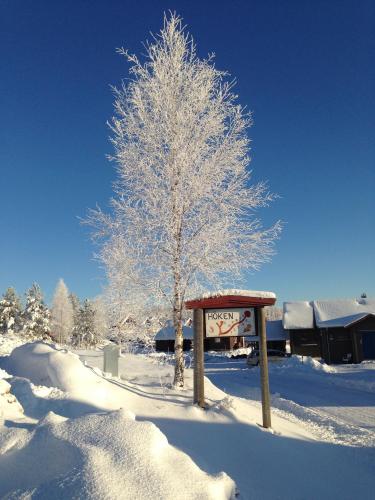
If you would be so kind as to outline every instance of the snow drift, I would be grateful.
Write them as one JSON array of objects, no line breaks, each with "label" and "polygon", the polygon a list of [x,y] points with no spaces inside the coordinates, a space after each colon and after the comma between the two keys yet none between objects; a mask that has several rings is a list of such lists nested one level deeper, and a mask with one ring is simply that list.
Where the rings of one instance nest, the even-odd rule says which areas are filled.
[{"label": "snow drift", "polygon": [[[224,472],[212,476],[200,469],[188,455],[169,444],[165,435],[151,422],[135,420],[134,413],[119,408],[120,404],[111,385],[81,363],[78,356],[42,342],[37,342],[16,347],[10,355],[2,360],[9,372],[19,377],[25,377],[35,383],[57,388],[65,392],[64,417],[51,412],[37,424],[32,432],[16,427],[1,432],[0,448],[5,451],[0,457],[0,498],[79,498],[96,499],[113,498],[145,500],[152,499],[172,500],[176,498],[217,500],[234,498],[236,484]],[[89,414],[81,414],[76,418],[64,418],[77,415],[71,410],[71,401],[87,403]],[[9,391],[9,383],[3,383],[3,392]],[[12,380],[15,386],[23,379],[16,378]]]},{"label": "snow drift", "polygon": [[[137,499],[151,499],[175,500],[177,491],[179,498],[223,500],[234,496],[234,483],[226,474],[222,473],[216,477],[210,476],[204,472],[184,453],[169,445],[166,436],[151,422],[136,422],[131,414],[123,410],[103,414],[94,414],[74,419],[65,419],[52,413],[48,414],[33,431],[27,444],[20,449],[8,452],[0,458],[0,496],[10,498],[52,498],[56,499],[71,498],[102,499],[106,498]],[[16,470],[22,470],[22,474],[18,475]]]}]

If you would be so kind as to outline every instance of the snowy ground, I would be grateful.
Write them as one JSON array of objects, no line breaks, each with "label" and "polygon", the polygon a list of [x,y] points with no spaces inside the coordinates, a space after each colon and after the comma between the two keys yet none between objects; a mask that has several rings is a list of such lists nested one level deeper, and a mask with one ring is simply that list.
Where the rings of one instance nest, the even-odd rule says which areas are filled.
[{"label": "snowy ground", "polygon": [[[369,447],[375,447],[375,362],[365,362],[359,365],[345,365],[327,366],[309,358],[299,358],[295,357],[279,364],[271,364],[269,372],[272,403],[275,412],[290,420],[300,419],[300,425],[306,425],[316,436],[337,443]],[[206,363],[206,374],[215,385],[233,396],[260,401],[260,372],[259,367],[247,368],[245,361],[233,361],[209,357]]]},{"label": "snowy ground", "polygon": [[[281,394],[273,397],[273,432],[262,430],[258,383],[259,369],[246,369],[244,360],[231,361],[221,357],[208,357],[206,364],[206,392],[208,411],[192,406],[192,371],[186,370],[186,389],[178,392],[170,388],[173,368],[167,363],[159,363],[163,358],[127,354],[120,359],[121,379],[109,380],[102,375],[102,353],[98,351],[80,351],[80,356],[89,366],[85,367],[69,354],[55,351],[46,353],[17,352],[0,360],[0,366],[11,375],[7,380],[25,413],[9,412],[10,403],[6,405],[4,424],[0,433],[0,498],[19,498],[26,493],[36,498],[87,498],[112,498],[209,499],[230,498],[233,494],[233,479],[238,489],[240,499],[372,499],[375,486],[373,398],[374,366],[370,364],[333,370],[309,361],[303,365],[293,358],[288,365],[271,367],[271,391]],[[50,466],[51,455],[59,457],[55,468]],[[353,388],[357,380],[362,390]],[[33,474],[24,472],[31,468]]]}]

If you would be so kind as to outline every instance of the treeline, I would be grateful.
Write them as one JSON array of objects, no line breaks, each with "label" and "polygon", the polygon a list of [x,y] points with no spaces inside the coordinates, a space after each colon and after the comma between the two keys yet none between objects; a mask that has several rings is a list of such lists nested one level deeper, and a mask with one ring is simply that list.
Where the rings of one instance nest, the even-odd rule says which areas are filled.
[{"label": "treeline", "polygon": [[0,300],[0,334],[8,335],[13,334],[21,336],[26,340],[47,340],[79,347],[92,347],[101,342],[107,333],[107,324],[104,306],[100,298],[92,300],[86,299],[82,301],[73,293],[69,293],[64,281],[60,278],[55,291],[51,308],[48,308],[43,299],[43,294],[39,285],[35,282],[26,293],[24,304],[12,286],[7,289]]}]

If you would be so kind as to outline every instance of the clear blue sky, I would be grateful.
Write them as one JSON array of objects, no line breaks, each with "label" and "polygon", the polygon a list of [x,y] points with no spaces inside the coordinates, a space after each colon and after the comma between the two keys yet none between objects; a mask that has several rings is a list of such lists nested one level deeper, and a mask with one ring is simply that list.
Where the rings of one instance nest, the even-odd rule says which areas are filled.
[{"label": "clear blue sky", "polygon": [[163,11],[171,9],[182,15],[197,43],[200,56],[215,51],[217,66],[230,72],[238,81],[237,89],[241,103],[253,111],[255,124],[249,133],[253,141],[252,166],[255,180],[266,179],[281,198],[259,214],[267,226],[279,218],[287,222],[274,259],[259,272],[248,277],[246,288],[274,290],[281,301],[316,298],[357,296],[363,291],[375,296],[375,9],[374,0],[320,0],[166,1],[0,0],[0,107],[1,111],[0,150],[0,293],[12,284],[20,294],[35,281],[39,282],[49,301],[59,277],[63,277],[70,289],[82,297],[100,294],[103,273],[92,259],[93,248],[87,231],[76,219],[97,203],[106,208],[115,171],[105,157],[111,150],[105,121],[111,117],[113,99],[109,85],[118,85],[127,74],[128,65],[114,50],[121,45],[138,54],[142,51],[142,41],[161,28]]}]

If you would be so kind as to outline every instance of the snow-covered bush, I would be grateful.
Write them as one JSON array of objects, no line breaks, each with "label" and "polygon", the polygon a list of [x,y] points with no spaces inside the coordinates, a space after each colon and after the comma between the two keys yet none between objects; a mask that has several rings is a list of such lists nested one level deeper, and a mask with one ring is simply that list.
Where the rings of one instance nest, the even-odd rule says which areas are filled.
[{"label": "snow-covered bush", "polygon": [[50,340],[50,312],[43,301],[43,295],[38,284],[34,283],[27,293],[26,302],[26,306],[22,316],[23,324],[22,335],[28,340],[33,340],[37,339]]},{"label": "snow-covered bush", "polygon": [[5,334],[11,334],[18,331],[21,327],[22,322],[21,319],[21,315],[22,313],[20,300],[16,293],[14,289],[10,287],[6,291],[3,295],[3,297],[0,301],[0,333]]},{"label": "snow-covered bush", "polygon": [[80,308],[77,317],[77,323],[73,330],[72,339],[72,345],[79,347],[92,347],[98,344],[102,340],[95,327],[95,310],[91,302],[87,298],[83,304]]}]

